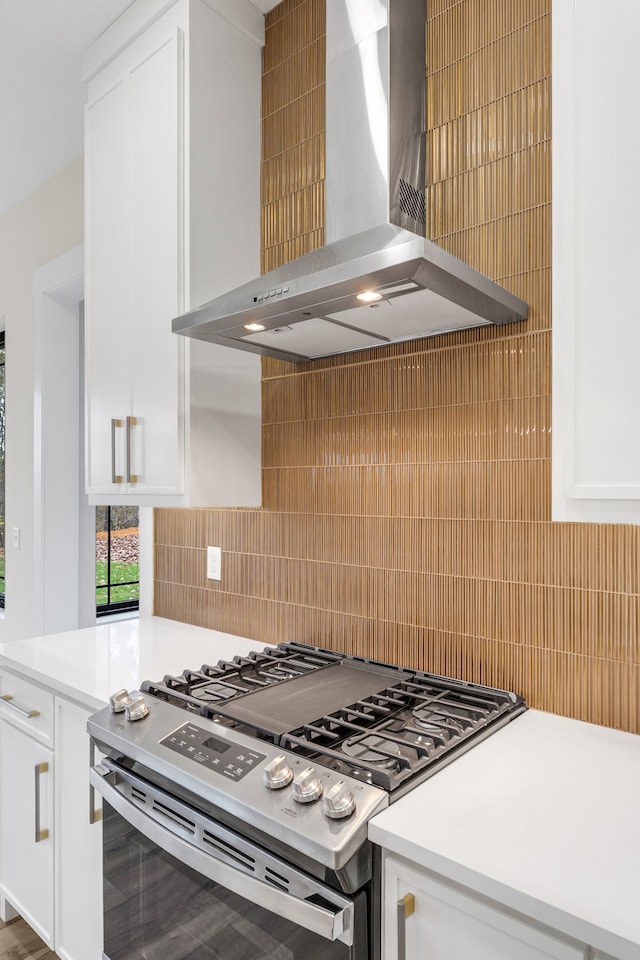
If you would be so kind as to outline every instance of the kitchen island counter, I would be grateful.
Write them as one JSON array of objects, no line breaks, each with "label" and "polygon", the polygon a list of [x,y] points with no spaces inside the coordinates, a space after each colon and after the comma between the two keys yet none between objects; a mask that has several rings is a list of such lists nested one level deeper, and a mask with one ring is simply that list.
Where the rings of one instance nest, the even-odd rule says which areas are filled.
[{"label": "kitchen island counter", "polygon": [[83,629],[0,644],[0,667],[17,670],[24,676],[44,685],[92,710],[98,710],[107,703],[111,694],[120,689],[137,689],[143,680],[158,680],[168,673],[181,673],[183,669],[248,653],[251,649],[262,649],[265,644],[233,635],[156,617],[114,621]]},{"label": "kitchen island counter", "polygon": [[368,836],[384,849],[566,935],[621,960],[640,960],[640,827],[640,736],[533,710],[527,711],[371,820]]}]

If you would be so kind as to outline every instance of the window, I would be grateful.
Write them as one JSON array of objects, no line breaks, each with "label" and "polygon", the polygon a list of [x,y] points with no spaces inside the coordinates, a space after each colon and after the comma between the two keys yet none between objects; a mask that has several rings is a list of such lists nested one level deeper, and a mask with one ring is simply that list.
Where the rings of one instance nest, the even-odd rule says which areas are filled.
[{"label": "window", "polygon": [[139,609],[139,585],[138,508],[126,506],[98,506],[96,510],[96,613],[98,617],[119,612],[135,610]]},{"label": "window", "polygon": [[5,333],[1,330],[0,335],[0,607],[4,608],[5,602]]}]

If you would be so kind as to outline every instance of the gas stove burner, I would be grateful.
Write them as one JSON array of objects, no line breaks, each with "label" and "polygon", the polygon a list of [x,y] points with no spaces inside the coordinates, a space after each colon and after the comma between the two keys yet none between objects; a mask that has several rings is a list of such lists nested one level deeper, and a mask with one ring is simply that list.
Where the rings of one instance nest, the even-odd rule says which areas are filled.
[{"label": "gas stove burner", "polygon": [[342,744],[342,751],[348,756],[379,768],[391,769],[397,767],[397,760],[394,758],[402,755],[397,743],[384,737],[373,734],[365,737],[347,741]]},{"label": "gas stove burner", "polygon": [[276,667],[259,672],[260,676],[272,681],[277,682],[292,679],[300,675],[298,672]]},{"label": "gas stove burner", "polygon": [[408,725],[404,725],[401,730],[404,739],[413,746],[422,747],[434,747],[437,742],[441,742],[448,739],[448,733],[435,726],[425,729],[420,729]]},{"label": "gas stove burner", "polygon": [[412,711],[413,721],[418,728],[426,732],[430,732],[435,734],[449,736],[452,728],[457,731],[461,732],[462,728],[452,717],[437,712],[425,706],[417,706]]},{"label": "gas stove burner", "polygon": [[218,702],[222,700],[230,699],[236,695],[237,691],[223,684],[215,683],[210,683],[205,686],[192,689],[190,695],[197,700],[205,702]]},{"label": "gas stove burner", "polygon": [[438,713],[423,705],[415,707],[412,711],[412,715],[416,723],[422,726],[429,727],[438,726],[447,720],[446,716],[440,713]]}]

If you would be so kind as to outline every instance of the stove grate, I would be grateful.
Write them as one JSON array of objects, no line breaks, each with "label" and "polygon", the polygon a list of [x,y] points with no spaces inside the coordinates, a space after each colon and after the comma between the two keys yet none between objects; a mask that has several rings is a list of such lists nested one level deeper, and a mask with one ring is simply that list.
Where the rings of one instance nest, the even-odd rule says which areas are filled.
[{"label": "stove grate", "polygon": [[[217,664],[203,664],[199,670],[186,670],[179,676],[166,675],[161,683],[144,682],[142,690],[253,736],[276,743],[311,760],[379,786],[391,792],[419,774],[422,779],[493,730],[525,709],[524,700],[509,692],[382,663],[297,643],[285,643]],[[331,667],[323,688],[321,681],[314,691],[326,689],[334,665],[341,661],[379,676],[381,689],[304,722],[292,727],[268,726],[268,716],[260,714],[259,702],[249,701],[242,711],[230,703],[252,693],[261,698],[260,691]],[[309,700],[321,706],[323,693]],[[309,681],[303,681],[305,692],[310,691]]]}]

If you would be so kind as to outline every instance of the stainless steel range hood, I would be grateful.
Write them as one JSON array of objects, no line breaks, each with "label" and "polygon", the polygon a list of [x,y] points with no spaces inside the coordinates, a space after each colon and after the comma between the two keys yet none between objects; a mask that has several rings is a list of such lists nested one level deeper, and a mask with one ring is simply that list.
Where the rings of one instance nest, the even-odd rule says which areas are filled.
[{"label": "stainless steel range hood", "polygon": [[[174,320],[173,332],[285,360],[297,362],[488,324],[500,324],[527,319],[527,304],[425,238],[425,0],[328,0],[327,5],[326,122],[326,245]],[[361,302],[359,294],[377,298]]]}]

